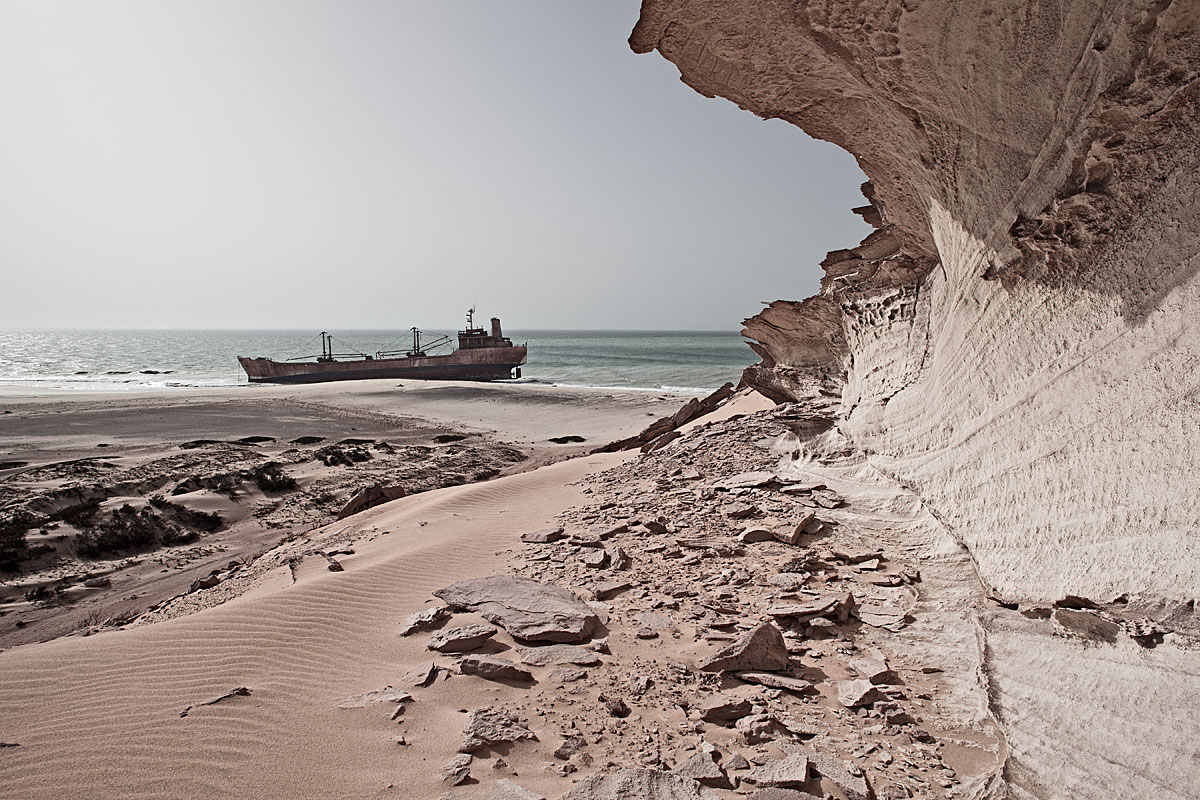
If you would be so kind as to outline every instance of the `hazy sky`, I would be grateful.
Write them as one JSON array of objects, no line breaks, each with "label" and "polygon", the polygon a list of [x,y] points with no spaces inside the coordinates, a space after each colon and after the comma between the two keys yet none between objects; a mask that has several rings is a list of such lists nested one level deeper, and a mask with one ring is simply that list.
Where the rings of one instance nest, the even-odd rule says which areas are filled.
[{"label": "hazy sky", "polygon": [[0,327],[143,327],[444,328],[456,325],[471,302],[511,327],[734,329],[764,301],[813,294],[825,251],[855,244],[868,230],[848,209],[861,203],[861,174],[849,155],[780,121],[763,121],[725,101],[705,99],[679,82],[676,68],[657,55],[634,56],[626,41],[639,12],[636,0],[310,2],[249,0],[174,2],[0,0]]}]

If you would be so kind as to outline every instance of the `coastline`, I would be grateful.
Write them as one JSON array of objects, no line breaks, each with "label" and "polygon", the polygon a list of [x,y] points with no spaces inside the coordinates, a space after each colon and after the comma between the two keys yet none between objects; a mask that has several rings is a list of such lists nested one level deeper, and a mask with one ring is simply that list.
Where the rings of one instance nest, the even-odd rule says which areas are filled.
[{"label": "coastline", "polygon": [[[391,486],[408,495],[534,470],[632,434],[682,404],[685,396],[455,382],[383,381],[287,386],[256,385],[246,388],[83,394],[54,392],[31,395],[0,394],[0,485],[7,518],[27,506],[39,522],[25,532],[26,552],[34,553],[20,574],[0,573],[0,648],[50,639],[75,631],[104,628],[188,592],[197,582],[218,578],[287,540],[332,522],[354,496],[372,486]],[[159,528],[162,546],[143,546],[77,558],[79,533],[120,527],[119,534],[129,534],[128,523]],[[254,478],[263,470],[297,482],[286,490]],[[221,520],[215,530],[199,515],[215,515]],[[96,515],[75,524],[90,502]]]}]

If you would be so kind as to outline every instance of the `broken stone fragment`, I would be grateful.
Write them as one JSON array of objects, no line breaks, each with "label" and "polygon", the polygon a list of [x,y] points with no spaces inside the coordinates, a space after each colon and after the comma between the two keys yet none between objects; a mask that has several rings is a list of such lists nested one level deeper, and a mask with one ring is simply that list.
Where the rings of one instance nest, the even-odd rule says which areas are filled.
[{"label": "broken stone fragment", "polygon": [[480,655],[465,656],[459,663],[459,668],[463,675],[473,675],[490,680],[533,681],[533,676],[529,671],[506,659],[492,656]]},{"label": "broken stone fragment", "polygon": [[806,755],[802,753],[791,753],[785,757],[754,768],[743,778],[748,782],[767,787],[794,788],[801,786],[808,781],[809,767],[809,761]]},{"label": "broken stone fragment", "polygon": [[545,800],[544,796],[528,790],[506,778],[502,778],[494,784],[486,789],[483,794],[478,796],[478,800]]},{"label": "broken stone fragment", "polygon": [[780,481],[775,473],[766,471],[754,471],[737,474],[717,481],[713,485],[717,488],[731,489],[740,488],[752,488],[762,486]]},{"label": "broken stone fragment", "polygon": [[561,800],[717,800],[717,795],[690,778],[658,770],[646,769],[624,769],[611,775],[594,775],[577,783]]},{"label": "broken stone fragment", "polygon": [[715,759],[714,753],[701,751],[696,753],[672,769],[675,774],[692,779],[705,786],[714,788],[733,789],[733,784]]},{"label": "broken stone fragment", "polygon": [[1119,624],[1106,619],[1089,611],[1057,608],[1053,611],[1052,620],[1054,633],[1065,638],[1094,643],[1102,642],[1114,644],[1121,629]]},{"label": "broken stone fragment", "polygon": [[612,697],[603,700],[605,708],[610,715],[614,717],[621,718],[628,717],[632,711],[621,697]]},{"label": "broken stone fragment", "polygon": [[601,538],[599,534],[591,532],[577,532],[572,534],[569,540],[570,544],[582,547],[591,548],[599,548],[603,546]]},{"label": "broken stone fragment", "polygon": [[755,525],[748,525],[738,534],[738,541],[744,544],[749,544],[775,540],[776,536],[774,531],[766,527]]},{"label": "broken stone fragment", "polygon": [[747,744],[756,745],[774,738],[775,724],[771,717],[766,714],[754,714],[739,718],[734,726],[743,736]]},{"label": "broken stone fragment", "polygon": [[839,507],[845,504],[845,500],[840,494],[828,489],[814,489],[810,495],[815,502],[822,507],[831,509]]},{"label": "broken stone fragment", "polygon": [[649,520],[642,523],[643,527],[652,534],[664,534],[668,532],[668,526],[657,520]]},{"label": "broken stone fragment", "polygon": [[631,558],[620,545],[613,543],[605,545],[604,549],[607,555],[610,568],[614,570],[625,570],[629,568],[631,563]]},{"label": "broken stone fragment", "polygon": [[405,691],[388,686],[383,689],[372,691],[349,697],[338,704],[338,708],[345,709],[362,708],[374,703],[391,702],[399,703],[413,701],[412,695]]},{"label": "broken stone fragment", "polygon": [[564,668],[555,669],[550,676],[551,680],[560,683],[565,683],[579,681],[587,678],[588,674],[585,670],[573,668]]},{"label": "broken stone fragment", "polygon": [[599,621],[595,612],[579,598],[565,589],[525,578],[497,575],[458,582],[433,593],[454,609],[478,611],[486,620],[502,627],[515,638],[530,641],[577,642],[587,639]]},{"label": "broken stone fragment", "polygon": [[732,643],[701,663],[699,670],[708,672],[747,670],[764,670],[768,671],[785,669],[789,663],[787,648],[780,631],[771,623],[762,623],[744,633]]},{"label": "broken stone fragment", "polygon": [[626,522],[597,531],[601,540],[606,540],[620,534],[628,532],[629,526]]},{"label": "broken stone fragment", "polygon": [[593,588],[593,592],[598,600],[607,600],[622,591],[631,587],[630,581],[620,580],[609,580],[598,582]]},{"label": "broken stone fragment", "polygon": [[751,504],[743,502],[735,502],[725,505],[722,509],[722,513],[727,517],[731,519],[743,519],[752,516],[758,512],[758,508]]},{"label": "broken stone fragment", "polygon": [[487,708],[473,710],[470,714],[464,733],[464,737],[459,749],[461,753],[474,753],[499,743],[529,740],[537,740],[536,735],[522,724],[516,714]]},{"label": "broken stone fragment", "polygon": [[876,702],[886,700],[886,696],[868,680],[860,679],[858,680],[839,681],[837,685],[838,700],[845,707],[852,708],[871,705]]},{"label": "broken stone fragment", "polygon": [[737,719],[749,715],[753,708],[752,703],[746,699],[723,694],[718,694],[707,697],[696,706],[702,720],[723,725],[732,725]]},{"label": "broken stone fragment", "polygon": [[737,677],[742,680],[764,686],[791,691],[798,694],[812,694],[816,691],[812,684],[801,679],[772,673],[749,671],[736,672]]},{"label": "broken stone fragment", "polygon": [[726,760],[724,765],[727,770],[738,771],[749,769],[750,765],[746,758],[739,753],[735,753]]},{"label": "broken stone fragment", "polygon": [[861,677],[876,685],[884,685],[896,682],[896,677],[884,659],[853,659],[850,664]]},{"label": "broken stone fragment", "polygon": [[748,796],[748,800],[820,800],[822,799],[807,792],[795,789],[788,789],[776,787],[765,787],[758,789]]},{"label": "broken stone fragment", "polygon": [[561,540],[564,535],[564,530],[562,527],[546,529],[525,533],[520,536],[521,542],[532,543],[550,543]]},{"label": "broken stone fragment", "polygon": [[866,778],[858,767],[818,751],[798,747],[797,749],[807,757],[811,767],[821,776],[828,779],[843,792],[848,800],[870,800],[871,790]]},{"label": "broken stone fragment", "polygon": [[448,607],[438,606],[421,610],[410,615],[402,625],[399,634],[401,636],[407,636],[415,632],[435,628],[451,617],[452,613]]},{"label": "broken stone fragment", "polygon": [[580,556],[580,560],[583,565],[595,569],[599,569],[604,567],[609,558],[608,553],[604,550],[585,550]]},{"label": "broken stone fragment", "polygon": [[572,664],[582,666],[593,666],[599,664],[601,660],[596,652],[575,645],[558,644],[546,646],[527,648],[517,647],[517,655],[521,663],[533,666],[541,666],[567,664]]},{"label": "broken stone fragment", "polygon": [[448,782],[454,785],[460,785],[470,778],[470,768],[473,758],[470,754],[460,754],[455,757],[443,767],[441,777],[444,782]]},{"label": "broken stone fragment", "polygon": [[480,647],[497,633],[497,629],[490,626],[474,624],[434,632],[427,644],[427,649],[445,653],[457,653],[468,652]]},{"label": "broken stone fragment", "polygon": [[435,680],[438,672],[438,667],[431,661],[426,661],[420,663],[401,678],[402,682],[412,686],[427,686]]},{"label": "broken stone fragment", "polygon": [[804,534],[811,534],[819,531],[821,523],[816,519],[815,514],[809,513],[800,519],[796,524],[783,528],[778,528],[773,531],[773,535],[777,540],[790,545],[795,545],[799,544]]}]

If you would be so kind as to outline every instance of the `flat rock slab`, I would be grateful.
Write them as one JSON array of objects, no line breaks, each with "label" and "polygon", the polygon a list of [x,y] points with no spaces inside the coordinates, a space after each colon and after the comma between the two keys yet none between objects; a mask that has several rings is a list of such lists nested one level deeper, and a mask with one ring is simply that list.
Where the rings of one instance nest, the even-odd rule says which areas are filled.
[{"label": "flat rock slab", "polygon": [[388,686],[383,689],[369,692],[349,697],[338,704],[338,708],[346,709],[361,708],[374,703],[389,702],[401,703],[413,700],[412,695],[405,691]]},{"label": "flat rock slab", "polygon": [[744,779],[757,785],[769,787],[792,788],[798,787],[808,782],[809,768],[809,758],[803,753],[793,753],[781,759],[756,767],[747,774]]},{"label": "flat rock slab", "polygon": [[776,627],[769,623],[763,623],[743,634],[735,641],[700,664],[699,669],[706,672],[712,672],[746,670],[764,670],[768,671],[785,669],[789,664],[789,655],[782,635]]},{"label": "flat rock slab", "polygon": [[625,769],[611,775],[594,775],[577,783],[561,800],[717,800],[717,795],[691,779],[658,770],[642,769]]},{"label": "flat rock slab", "polygon": [[470,714],[459,751],[465,753],[474,753],[500,743],[528,740],[537,740],[536,735],[522,724],[518,716],[514,713],[487,708],[473,710]]},{"label": "flat rock slab", "polygon": [[428,649],[446,653],[457,653],[468,652],[480,647],[498,632],[494,627],[474,624],[439,631],[433,634],[427,644]]},{"label": "flat rock slab", "polygon": [[529,671],[506,659],[491,656],[479,655],[477,656],[467,656],[460,660],[459,665],[460,671],[465,675],[473,675],[491,680],[533,681],[533,676]]},{"label": "flat rock slab", "polygon": [[564,529],[560,527],[525,533],[520,536],[521,541],[527,543],[551,543],[559,540],[564,537]]},{"label": "flat rock slab", "polygon": [[775,472],[761,471],[753,471],[734,475],[714,482],[714,487],[727,489],[760,487],[779,480]]},{"label": "flat rock slab", "polygon": [[477,611],[487,620],[503,628],[513,637],[528,641],[577,642],[586,640],[599,623],[598,617],[590,607],[574,594],[559,587],[520,577],[498,575],[461,581],[433,593],[454,609]]},{"label": "flat rock slab", "polygon": [[599,655],[593,651],[573,645],[562,644],[541,647],[525,648],[517,648],[517,654],[521,663],[533,666],[540,666],[570,664],[581,666],[594,666],[601,662]]},{"label": "flat rock slab", "polygon": [[737,673],[737,677],[747,682],[769,687],[791,691],[800,694],[811,694],[816,690],[809,682],[793,677],[766,672],[743,671]]}]

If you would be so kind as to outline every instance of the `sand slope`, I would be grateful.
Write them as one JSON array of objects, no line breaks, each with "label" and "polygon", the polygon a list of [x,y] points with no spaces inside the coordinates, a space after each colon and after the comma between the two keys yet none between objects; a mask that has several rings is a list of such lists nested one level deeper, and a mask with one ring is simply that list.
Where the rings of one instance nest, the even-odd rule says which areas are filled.
[{"label": "sand slope", "polygon": [[[424,637],[396,638],[397,622],[429,600],[431,591],[454,580],[498,570],[503,562],[496,552],[514,542],[519,531],[546,525],[555,513],[579,499],[579,489],[567,484],[600,467],[617,463],[623,455],[579,459],[492,482],[437,491],[396,502],[354,518],[354,528],[390,532],[356,545],[356,555],[340,558],[347,571],[330,573],[318,557],[302,563],[294,586],[286,569],[270,576],[260,589],[219,607],[159,624],[86,638],[70,638],[0,653],[0,740],[21,746],[0,749],[0,796],[11,799],[79,796],[82,786],[94,797],[412,797],[440,795],[439,763],[424,762],[454,750],[463,722],[452,706],[426,716],[420,729],[401,729],[378,709],[340,710],[336,705],[345,697],[392,684],[424,654]],[[486,702],[487,682],[462,682],[462,707]],[[186,707],[218,697],[240,686],[252,693],[179,715]],[[405,732],[412,745],[403,749],[388,739]]]}]

